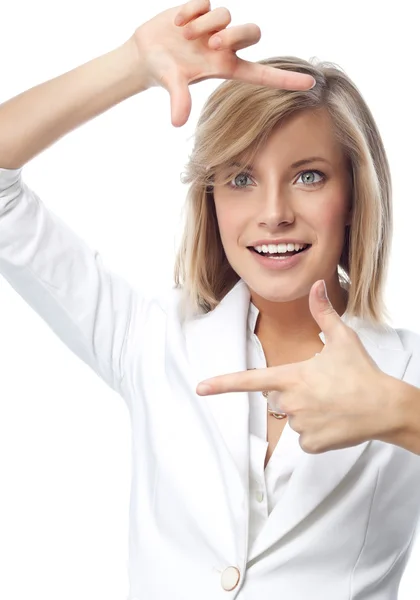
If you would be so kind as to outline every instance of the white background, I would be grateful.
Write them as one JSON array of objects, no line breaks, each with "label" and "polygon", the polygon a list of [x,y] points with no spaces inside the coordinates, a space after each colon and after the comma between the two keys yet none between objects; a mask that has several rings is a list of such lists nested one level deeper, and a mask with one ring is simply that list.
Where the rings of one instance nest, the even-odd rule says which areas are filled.
[{"label": "white background", "polygon": [[[130,434],[128,413],[121,398],[74,356],[4,280],[0,277],[0,598],[11,600],[125,600],[127,593],[128,508],[130,481]],[[188,123],[178,130],[170,124],[169,95],[163,88],[153,88],[117,106],[64,137],[25,166],[23,176],[44,202],[102,255],[104,261],[136,287],[160,290],[172,284],[173,255],[180,229],[180,215],[187,188],[179,180],[192,145],[192,134],[202,105],[221,80],[210,80],[191,86],[193,109]],[[420,187],[418,183],[419,139],[418,21],[414,17],[415,2],[410,0],[388,3],[377,0],[343,3],[327,0],[288,2],[234,0],[212,3],[212,8],[225,5],[232,13],[232,25],[255,21],[262,29],[262,40],[255,46],[237,53],[250,61],[282,54],[318,58],[338,63],[355,81],[371,108],[382,133],[393,175],[395,231],[386,298],[394,325],[420,331],[420,315],[418,309],[418,227],[420,215]],[[111,50],[125,41],[141,23],[175,4],[160,0],[147,3],[131,0],[74,0],[67,2],[17,0],[2,3],[0,14],[1,102]],[[420,594],[420,546],[417,542],[400,587],[400,600],[415,600]]]}]

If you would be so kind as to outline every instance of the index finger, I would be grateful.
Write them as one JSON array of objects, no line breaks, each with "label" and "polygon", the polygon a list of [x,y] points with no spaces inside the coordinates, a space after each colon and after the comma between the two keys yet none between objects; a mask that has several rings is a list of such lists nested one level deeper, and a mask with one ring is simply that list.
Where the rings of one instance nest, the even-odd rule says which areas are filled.
[{"label": "index finger", "polygon": [[196,391],[197,395],[212,395],[236,391],[284,391],[296,380],[296,368],[294,364],[288,364],[279,366],[260,369],[254,369],[217,376],[203,381],[198,384]]},{"label": "index finger", "polygon": [[[223,78],[240,80],[251,84],[270,87],[287,90],[306,91],[313,88],[316,84],[316,80],[311,75],[285,69],[281,69],[265,64],[247,61],[236,56],[232,72],[220,74]],[[258,43],[261,37],[261,31],[258,25],[254,23],[243,24],[218,31],[210,38],[208,43],[210,48],[217,48],[214,44],[215,37],[220,40],[220,46],[218,46],[218,51],[228,50],[236,53],[240,49],[245,48]],[[231,61],[226,62],[230,69]]]},{"label": "index finger", "polygon": [[270,87],[287,90],[298,91],[305,91],[311,89],[316,85],[316,81],[311,75],[277,68],[244,60],[237,57],[238,62],[233,74],[232,78],[244,81],[251,84]]}]

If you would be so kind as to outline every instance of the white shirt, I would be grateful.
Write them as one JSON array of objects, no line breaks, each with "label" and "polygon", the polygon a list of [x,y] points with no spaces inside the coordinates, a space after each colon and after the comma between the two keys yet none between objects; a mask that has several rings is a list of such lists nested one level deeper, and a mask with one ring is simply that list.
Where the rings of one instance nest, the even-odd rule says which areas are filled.
[{"label": "white shirt", "polygon": [[[265,469],[264,464],[268,446],[267,435],[267,402],[260,392],[249,392],[250,410],[249,426],[250,430],[250,463],[249,496],[250,515],[249,530],[249,544],[250,548],[265,525],[274,507],[280,500],[297,462],[302,457],[303,452],[299,444],[299,435],[286,423],[281,436]],[[247,356],[248,368],[266,368],[267,364],[263,349],[257,336],[254,332],[259,312],[256,306],[250,301],[248,320]]]},{"label": "white shirt", "polygon": [[[104,267],[101,257],[45,206],[36,194],[21,180],[20,171],[0,169],[0,272],[64,343],[123,398],[129,408],[132,430],[132,479],[130,501],[129,576],[130,590],[127,600],[226,600],[275,600],[279,599],[308,600],[394,600],[420,515],[420,457],[394,445],[372,440],[346,449],[311,455],[300,450],[297,434],[287,425],[265,471],[267,412],[265,398],[244,392],[201,397],[196,394],[197,383],[214,375],[267,366],[254,332],[256,316],[245,281],[239,281],[214,310],[185,322],[179,318],[180,291],[174,289],[160,299],[149,299]],[[377,327],[360,318],[352,318],[350,322],[371,357],[384,372],[420,388],[420,336],[407,330]]]}]

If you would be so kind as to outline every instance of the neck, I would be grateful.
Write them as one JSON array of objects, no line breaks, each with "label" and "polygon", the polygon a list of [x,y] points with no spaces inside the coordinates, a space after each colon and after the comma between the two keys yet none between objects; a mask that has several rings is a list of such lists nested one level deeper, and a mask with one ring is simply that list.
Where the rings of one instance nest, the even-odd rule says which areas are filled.
[{"label": "neck", "polygon": [[[320,328],[310,312],[308,295],[289,302],[272,302],[251,291],[251,299],[253,303],[259,310],[259,315],[255,331],[257,336],[268,343],[280,339],[288,344],[297,345],[319,338]],[[326,281],[329,300],[334,308],[340,316],[345,312],[347,303],[347,292],[339,285],[338,275],[332,280]]]}]

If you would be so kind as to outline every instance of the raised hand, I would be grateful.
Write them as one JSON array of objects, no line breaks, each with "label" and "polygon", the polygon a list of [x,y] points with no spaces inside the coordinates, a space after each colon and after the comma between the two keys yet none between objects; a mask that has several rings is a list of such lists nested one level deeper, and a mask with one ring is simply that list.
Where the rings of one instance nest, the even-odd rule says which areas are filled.
[{"label": "raised hand", "polygon": [[[235,79],[258,85],[262,85],[280,89],[297,90],[308,90],[316,84],[310,75],[297,73],[243,60],[236,56],[236,51],[257,43],[261,37],[260,27],[253,23],[226,28],[232,20],[228,8],[221,7],[211,10],[209,0],[192,0],[184,4],[164,11],[137,28],[132,37],[139,51],[142,68],[145,70],[149,87],[156,86],[164,87],[170,93],[171,103],[171,121],[174,126],[183,126],[187,121],[191,111],[191,96],[187,85],[211,78]],[[220,46],[215,45],[219,38]]]}]

